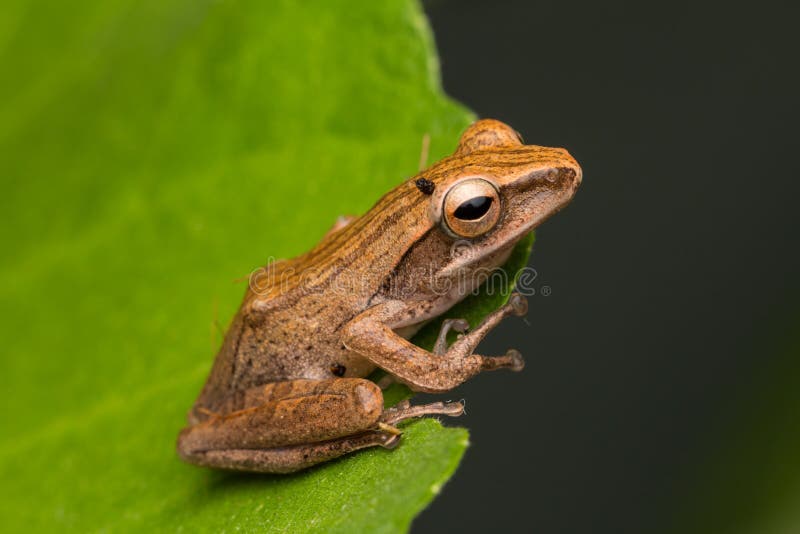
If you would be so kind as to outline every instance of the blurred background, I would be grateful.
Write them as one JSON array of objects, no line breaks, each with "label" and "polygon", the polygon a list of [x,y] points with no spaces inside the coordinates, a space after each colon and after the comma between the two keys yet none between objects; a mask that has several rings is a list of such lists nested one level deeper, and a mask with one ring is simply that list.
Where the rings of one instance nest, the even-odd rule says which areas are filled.
[{"label": "blurred background", "polygon": [[495,117],[518,128],[528,143],[566,147],[584,167],[584,184],[570,207],[539,229],[531,262],[553,294],[531,298],[528,323],[505,321],[482,346],[483,353],[501,353],[511,346],[522,350],[528,365],[521,375],[481,375],[452,394],[465,400],[472,445],[447,489],[415,523],[416,532],[525,531],[571,533],[682,531],[715,532],[800,532],[800,329],[798,240],[800,184],[797,168],[797,7],[791,3],[657,3],[514,1],[489,2],[431,0],[424,4],[434,30],[446,92],[484,117]]}]

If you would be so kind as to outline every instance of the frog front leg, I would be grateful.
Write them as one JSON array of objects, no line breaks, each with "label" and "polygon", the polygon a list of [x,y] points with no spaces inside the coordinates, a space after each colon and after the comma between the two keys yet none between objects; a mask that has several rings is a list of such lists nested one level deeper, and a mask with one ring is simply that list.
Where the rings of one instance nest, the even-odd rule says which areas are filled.
[{"label": "frog front leg", "polygon": [[[450,390],[482,371],[506,368],[519,372],[525,365],[519,352],[511,350],[503,356],[490,357],[472,353],[480,342],[502,319],[511,315],[524,315],[527,311],[527,303],[522,295],[514,294],[506,304],[489,315],[474,330],[462,335],[447,349],[442,335],[437,342],[436,353],[432,353],[414,345],[397,334],[394,329],[410,316],[414,316],[414,309],[401,301],[388,301],[377,305],[361,313],[344,327],[343,342],[347,348],[356,352],[409,386],[412,390],[433,393],[440,393]],[[447,324],[447,329],[455,326],[452,322]],[[456,325],[463,328],[463,324]]]},{"label": "frog front leg", "polygon": [[250,389],[233,396],[216,412],[200,408],[199,413],[205,414],[206,419],[184,429],[179,436],[177,447],[179,455],[187,462],[202,466],[234,470],[273,473],[290,473],[368,447],[380,446],[390,449],[398,445],[400,434],[392,425],[409,418],[430,414],[461,415],[464,406],[459,403],[440,403],[412,407],[403,405],[384,411],[382,393],[376,385],[368,380],[355,378],[322,380],[297,380],[273,383]]}]

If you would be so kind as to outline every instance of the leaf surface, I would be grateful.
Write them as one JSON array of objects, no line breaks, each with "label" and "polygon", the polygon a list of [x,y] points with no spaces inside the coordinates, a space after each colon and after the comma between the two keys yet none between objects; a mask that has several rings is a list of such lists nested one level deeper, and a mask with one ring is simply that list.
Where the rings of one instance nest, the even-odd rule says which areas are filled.
[{"label": "leaf surface", "polygon": [[240,302],[244,286],[233,282],[271,258],[292,257],[310,248],[340,214],[364,213],[379,196],[416,172],[422,135],[431,134],[431,160],[449,153],[472,115],[442,95],[432,40],[419,5],[412,1],[346,2],[123,0],[52,2],[7,0],[0,8],[0,167],[3,181],[0,270],[0,304],[4,349],[0,365],[0,386],[6,401],[0,433],[0,509],[6,531],[140,531],[144,529],[198,531],[403,531],[453,472],[466,447],[467,431],[427,420],[407,425],[403,445],[394,451],[369,450],[289,478],[213,472],[181,464],[174,452],[174,438],[211,365],[224,328]]}]

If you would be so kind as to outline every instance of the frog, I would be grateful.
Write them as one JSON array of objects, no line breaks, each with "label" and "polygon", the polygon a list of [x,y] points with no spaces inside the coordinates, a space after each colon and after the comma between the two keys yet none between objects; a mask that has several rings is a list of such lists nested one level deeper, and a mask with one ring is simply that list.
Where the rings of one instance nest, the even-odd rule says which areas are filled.
[{"label": "frog", "polygon": [[[515,129],[495,119],[481,119],[466,127],[454,152],[390,190],[361,216],[340,217],[314,248],[296,257],[270,263],[251,274],[243,301],[229,326],[205,384],[188,415],[188,425],[178,434],[177,453],[184,461],[207,468],[278,474],[293,473],[369,447],[392,449],[400,444],[403,433],[400,423],[424,416],[459,416],[465,411],[462,400],[412,405],[409,399],[385,408],[383,393],[388,382],[404,383],[411,391],[444,394],[481,372],[502,369],[521,371],[525,361],[515,348],[495,357],[474,353],[482,339],[505,318],[527,313],[527,299],[517,292],[473,328],[462,318],[445,318],[430,352],[408,341],[427,322],[445,317],[451,308],[481,285],[481,274],[502,267],[517,243],[572,200],[582,180],[582,168],[565,149],[526,145]],[[381,369],[388,379],[377,382],[368,378]]]}]

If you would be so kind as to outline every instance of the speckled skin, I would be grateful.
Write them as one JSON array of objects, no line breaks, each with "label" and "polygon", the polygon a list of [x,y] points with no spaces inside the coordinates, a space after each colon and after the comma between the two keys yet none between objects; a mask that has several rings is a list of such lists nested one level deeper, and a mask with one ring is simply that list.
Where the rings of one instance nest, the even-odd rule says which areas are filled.
[{"label": "speckled skin", "polygon": [[[416,391],[445,392],[483,370],[500,368],[521,369],[523,364],[516,350],[498,358],[472,354],[479,341],[504,317],[524,312],[524,300],[517,296],[448,348],[440,342],[440,354],[429,353],[405,340],[425,322],[442,314],[471,291],[470,273],[502,265],[516,242],[570,201],[581,181],[581,168],[565,150],[523,145],[515,131],[499,121],[484,120],[474,123],[462,136],[456,152],[390,191],[360,218],[341,218],[315,248],[301,256],[270,265],[252,278],[244,300],[228,331],[207,382],[188,417],[190,425],[179,435],[178,450],[183,459],[204,466],[263,472],[292,472],[370,445],[393,447],[400,437],[390,423],[427,414],[459,415],[463,408],[457,402],[383,410],[381,389],[365,379],[377,366]],[[469,240],[469,254],[453,254],[457,239],[442,221],[443,196],[456,184],[469,177],[489,178],[497,187],[501,209],[500,219],[489,232]],[[424,176],[425,187],[414,182]],[[450,291],[440,290],[449,281]]]}]

